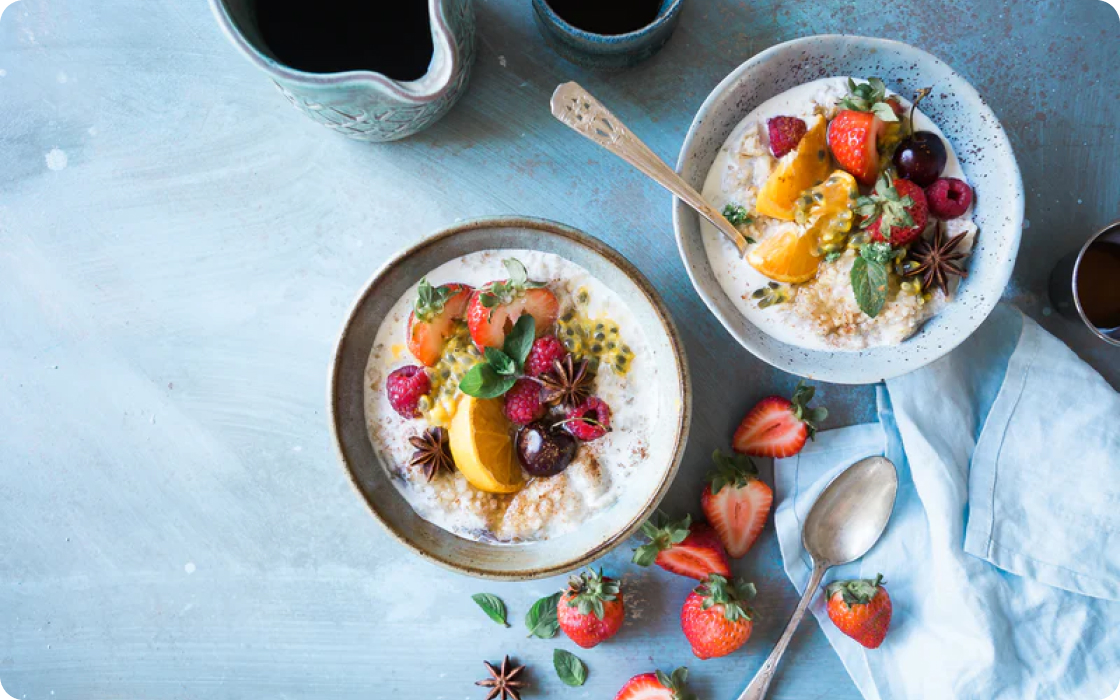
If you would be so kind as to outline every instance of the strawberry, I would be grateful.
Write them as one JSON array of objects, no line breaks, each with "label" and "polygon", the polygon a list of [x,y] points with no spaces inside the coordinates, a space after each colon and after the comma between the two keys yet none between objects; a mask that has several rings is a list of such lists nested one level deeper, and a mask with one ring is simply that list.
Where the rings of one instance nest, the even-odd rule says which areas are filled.
[{"label": "strawberry", "polygon": [[739,558],[746,554],[759,536],[770,513],[773,497],[772,489],[759,478],[758,470],[747,455],[725,455],[717,450],[712,454],[716,467],[707,477],[708,482],[701,496],[701,505],[707,519],[715,530],[730,557]]},{"label": "strawberry", "polygon": [[615,697],[615,700],[696,700],[696,696],[684,687],[688,672],[686,667],[677,668],[670,676],[659,670],[653,673],[646,673],[635,676],[628,681]]},{"label": "strawberry", "polygon": [[799,118],[788,116],[778,116],[767,120],[767,126],[771,152],[775,158],[780,158],[796,148],[808,130],[805,122]]},{"label": "strawberry", "polygon": [[856,199],[854,211],[863,217],[859,227],[866,231],[871,239],[876,242],[887,243],[896,248],[905,246],[919,238],[925,229],[929,216],[929,208],[924,191],[916,184],[903,178],[893,178],[888,172],[879,177],[872,195]]},{"label": "strawberry", "polygon": [[738,427],[733,437],[733,450],[742,454],[760,457],[784,458],[798,453],[807,441],[815,435],[816,425],[827,418],[828,412],[825,407],[807,408],[815,392],[815,388],[800,381],[796,387],[791,401],[779,396],[770,396],[757,403],[748,413]]},{"label": "strawberry", "polygon": [[467,285],[454,283],[434,287],[422,277],[419,286],[418,295],[408,321],[407,344],[410,351],[423,365],[431,367],[437,363],[441,355],[444,342],[454,331],[455,322],[463,318],[473,289]]},{"label": "strawberry", "polygon": [[753,612],[745,603],[756,594],[755,585],[740,579],[730,582],[723,576],[712,574],[687,597],[681,612],[682,629],[692,648],[693,654],[702,660],[725,656],[742,647],[750,637],[753,625],[752,620]]},{"label": "strawberry", "polygon": [[850,173],[862,184],[869,185],[874,184],[879,168],[879,156],[877,148],[877,141],[885,129],[885,122],[875,113],[847,109],[839,112],[828,125],[827,139],[828,145],[840,167]]},{"label": "strawberry", "polygon": [[480,349],[485,347],[502,348],[506,335],[524,312],[534,318],[536,335],[541,336],[559,317],[559,299],[541,282],[529,280],[524,265],[513,258],[502,261],[510,275],[509,279],[491,282],[478,290],[471,298],[467,314],[468,327],[473,341]]},{"label": "strawberry", "polygon": [[826,587],[827,609],[830,618],[839,630],[865,647],[871,649],[878,648],[882,643],[888,630],[892,613],[892,604],[886,589],[882,586],[883,578],[880,573],[874,580],[862,579],[832,582]]},{"label": "strawberry", "polygon": [[673,573],[703,581],[713,572],[730,578],[730,569],[726,554],[716,532],[705,522],[691,523],[691,516],[687,515],[682,520],[665,522],[664,518],[658,517],[658,522],[648,521],[642,525],[642,531],[651,541],[635,550],[632,561],[642,567],[655,563],[664,569]]},{"label": "strawberry", "polygon": [[601,568],[597,573],[592,570],[570,577],[568,587],[556,606],[559,626],[574,643],[583,648],[591,648],[615,635],[621,627],[624,619],[624,602],[618,581],[603,576]]}]

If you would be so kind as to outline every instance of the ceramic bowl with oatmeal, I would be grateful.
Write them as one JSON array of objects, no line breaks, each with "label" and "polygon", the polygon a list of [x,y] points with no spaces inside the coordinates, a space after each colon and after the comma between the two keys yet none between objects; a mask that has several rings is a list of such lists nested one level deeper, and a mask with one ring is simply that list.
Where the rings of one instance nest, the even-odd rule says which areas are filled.
[{"label": "ceramic bowl with oatmeal", "polygon": [[[361,298],[340,343],[332,390],[332,406],[340,449],[357,487],[392,533],[420,553],[461,571],[496,578],[528,578],[571,570],[626,538],[656,506],[676,468],[682,447],[688,407],[687,375],[672,324],[649,284],[609,248],[565,226],[528,219],[471,222],[435,236],[388,264]],[[359,407],[364,441],[355,435]]]},{"label": "ceramic bowl with oatmeal", "polygon": [[981,323],[1006,285],[1017,249],[1022,219],[1022,185],[1003,130],[972,88],[936,58],[898,42],[858,37],[822,36],[781,44],[748,61],[716,88],[700,110],[683,147],[678,170],[748,238],[745,255],[678,201],[674,211],[678,244],[695,287],[717,316],[745,347],[772,364],[803,376],[843,383],[873,382],[917,368],[950,350]]}]

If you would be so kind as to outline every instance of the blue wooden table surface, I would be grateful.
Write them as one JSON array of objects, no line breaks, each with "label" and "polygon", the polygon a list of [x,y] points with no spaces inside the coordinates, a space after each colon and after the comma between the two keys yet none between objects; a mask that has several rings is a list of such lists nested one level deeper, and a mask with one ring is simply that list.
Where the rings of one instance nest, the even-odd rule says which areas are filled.
[{"label": "blue wooden table surface", "polygon": [[[509,653],[531,666],[532,697],[609,698],[632,673],[687,664],[705,700],[732,699],[771,647],[795,602],[771,529],[736,569],[759,584],[757,631],[744,652],[702,663],[691,657],[676,618],[689,581],[628,565],[629,546],[601,562],[624,581],[631,615],[617,640],[581,654],[592,671],[583,689],[563,687],[551,671],[552,650],[569,642],[528,640],[519,622],[533,600],[560,588],[561,579],[502,585],[465,579],[414,559],[381,531],[349,484],[331,446],[324,410],[327,365],[345,310],[359,287],[394,250],[460,218],[512,212],[558,219],[603,238],[636,263],[662,291],[684,334],[695,383],[695,418],[683,470],[665,506],[672,511],[694,509],[706,462],[753,400],[796,382],[741,350],[704,309],[675,254],[668,195],[549,117],[546,102],[556,83],[575,78],[599,97],[671,163],[693,114],[714,84],[753,53],[783,40],[818,33],[856,33],[900,39],[937,54],[973,81],[1006,125],[1023,171],[1029,224],[1007,297],[1069,343],[1115,385],[1120,383],[1119,355],[1046,307],[1045,282],[1052,262],[1120,213],[1120,112],[1116,12],[1097,0],[918,0],[890,5],[868,0],[687,0],[679,29],[661,54],[632,70],[606,76],[565,64],[541,44],[525,0],[478,1],[479,54],[470,91],[449,117],[413,140],[385,147],[343,141],[300,115],[220,35],[204,0],[21,0],[0,19],[0,616],[0,684],[16,698],[481,698],[482,661]],[[856,690],[812,622],[800,632],[773,689],[777,699],[856,698]],[[871,388],[821,387],[834,427],[871,418]],[[491,624],[468,598],[480,590],[503,596],[517,624],[507,630]]]}]

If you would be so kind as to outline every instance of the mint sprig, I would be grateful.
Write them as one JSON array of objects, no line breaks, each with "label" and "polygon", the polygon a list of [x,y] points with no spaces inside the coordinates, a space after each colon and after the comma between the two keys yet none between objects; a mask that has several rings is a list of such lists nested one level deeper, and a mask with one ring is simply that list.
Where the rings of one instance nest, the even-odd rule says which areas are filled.
[{"label": "mint sprig", "polygon": [[493,621],[506,627],[510,626],[506,620],[506,608],[503,601],[495,595],[487,593],[480,593],[472,595],[472,599]]},{"label": "mint sprig", "polygon": [[477,398],[488,399],[504,395],[516,383],[518,376],[522,374],[524,363],[535,338],[535,320],[530,314],[526,313],[520,316],[506,337],[501,350],[489,347],[484,349],[484,361],[471,368],[460,381],[459,388],[463,393]]},{"label": "mint sprig", "polygon": [[894,254],[888,243],[870,243],[861,247],[859,255],[853,263],[850,276],[854,296],[858,306],[868,316],[874,318],[879,314],[887,298],[888,284],[888,262],[892,259]]},{"label": "mint sprig", "polygon": [[557,592],[552,595],[540,599],[535,602],[526,615],[525,624],[530,633],[530,637],[536,637],[544,639],[554,638],[559,631],[557,606],[562,596],[562,592]]}]

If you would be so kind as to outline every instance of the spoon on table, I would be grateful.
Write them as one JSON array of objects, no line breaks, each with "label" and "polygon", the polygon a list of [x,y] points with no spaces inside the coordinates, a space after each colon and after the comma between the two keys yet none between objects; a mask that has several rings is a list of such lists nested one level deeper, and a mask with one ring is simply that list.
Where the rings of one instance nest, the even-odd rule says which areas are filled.
[{"label": "spoon on table", "polygon": [[675,195],[709,221],[736,246],[741,256],[745,254],[747,242],[745,236],[717,210],[704,200],[702,196],[630,131],[619,119],[576,82],[568,82],[558,86],[551,97],[551,113],[561,122],[626,161]]},{"label": "spoon on table", "polygon": [[839,475],[824,489],[810,510],[803,527],[802,542],[813,562],[813,571],[800,601],[774,649],[738,700],[762,700],[765,696],[781,658],[829,568],[861,558],[878,541],[891,515],[898,486],[897,472],[892,462],[884,457],[869,457],[854,464]]}]

